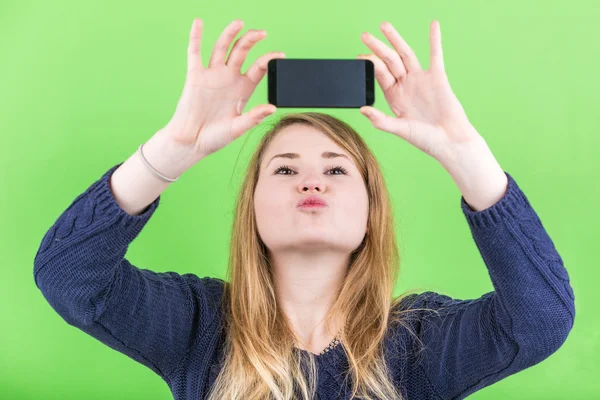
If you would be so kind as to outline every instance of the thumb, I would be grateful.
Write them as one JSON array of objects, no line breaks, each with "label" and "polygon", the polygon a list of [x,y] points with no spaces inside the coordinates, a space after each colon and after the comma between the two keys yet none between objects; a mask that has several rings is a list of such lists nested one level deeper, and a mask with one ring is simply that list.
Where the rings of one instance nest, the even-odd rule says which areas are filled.
[{"label": "thumb", "polygon": [[411,142],[411,128],[409,120],[404,118],[388,116],[374,107],[366,106],[361,108],[360,107],[360,112],[368,118],[369,118],[375,128],[401,136],[405,141]]},{"label": "thumb", "polygon": [[238,116],[233,118],[231,128],[233,136],[236,138],[240,136],[261,122],[266,117],[272,114],[277,111],[276,107],[270,104],[264,104],[262,105],[256,106],[247,112]]}]

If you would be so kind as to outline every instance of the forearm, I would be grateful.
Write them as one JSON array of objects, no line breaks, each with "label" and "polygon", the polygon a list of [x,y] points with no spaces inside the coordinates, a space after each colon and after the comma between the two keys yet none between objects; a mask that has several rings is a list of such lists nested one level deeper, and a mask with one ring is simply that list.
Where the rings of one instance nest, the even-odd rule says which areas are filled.
[{"label": "forearm", "polygon": [[[149,170],[136,150],[113,174],[110,179],[110,187],[116,201],[123,210],[131,215],[138,215],[152,203],[171,183],[162,180]],[[144,156],[151,166],[165,176],[172,178],[177,178],[193,165],[199,161],[192,149],[172,141],[165,127],[159,131],[146,142],[143,147]]]},{"label": "forearm", "polygon": [[475,211],[480,211],[489,208],[500,200],[506,192],[508,185],[508,181],[506,175],[489,148],[483,139],[474,142],[470,145],[467,145],[458,152],[452,156],[451,160],[443,164],[444,168],[448,171],[468,204]]}]

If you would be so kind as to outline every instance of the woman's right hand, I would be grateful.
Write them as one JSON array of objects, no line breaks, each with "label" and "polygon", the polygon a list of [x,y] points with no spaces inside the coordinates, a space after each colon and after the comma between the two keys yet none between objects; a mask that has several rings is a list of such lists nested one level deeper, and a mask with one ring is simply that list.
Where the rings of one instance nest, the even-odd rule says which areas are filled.
[{"label": "woman's right hand", "polygon": [[239,20],[234,21],[227,26],[216,42],[207,68],[203,67],[200,52],[203,23],[198,17],[192,24],[188,49],[188,67],[184,89],[174,114],[165,129],[176,143],[192,146],[196,155],[200,158],[207,156],[222,148],[262,121],[263,118],[275,112],[277,108],[270,104],[261,104],[242,114],[248,100],[267,71],[267,65],[270,59],[285,58],[284,52],[271,52],[262,56],[242,75],[240,71],[250,49],[259,41],[266,37],[265,30],[250,30],[236,41],[228,58],[226,56],[231,43],[243,26],[243,21]]}]

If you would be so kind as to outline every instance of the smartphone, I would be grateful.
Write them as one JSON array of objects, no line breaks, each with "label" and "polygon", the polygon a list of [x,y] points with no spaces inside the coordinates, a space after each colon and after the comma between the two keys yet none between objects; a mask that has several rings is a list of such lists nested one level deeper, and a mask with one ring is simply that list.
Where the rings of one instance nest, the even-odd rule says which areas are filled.
[{"label": "smartphone", "polygon": [[268,63],[268,102],[278,107],[285,108],[317,107],[322,108],[359,108],[367,105],[371,107],[374,103],[374,65],[372,61],[360,59],[271,59]]}]

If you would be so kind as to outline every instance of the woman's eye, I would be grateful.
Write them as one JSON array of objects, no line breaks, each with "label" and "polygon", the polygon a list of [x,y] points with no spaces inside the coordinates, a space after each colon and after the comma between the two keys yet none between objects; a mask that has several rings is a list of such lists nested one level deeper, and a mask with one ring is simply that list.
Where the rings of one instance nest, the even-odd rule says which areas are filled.
[{"label": "woman's eye", "polygon": [[[295,173],[296,172],[289,167],[290,166],[284,165],[278,168],[275,172],[275,174],[279,174],[280,171],[291,171]],[[339,166],[331,168],[326,172],[333,171],[338,171],[345,175],[347,172],[343,167]],[[340,175],[340,173],[334,173],[331,175]],[[288,173],[284,174],[281,175],[291,175]]]}]

